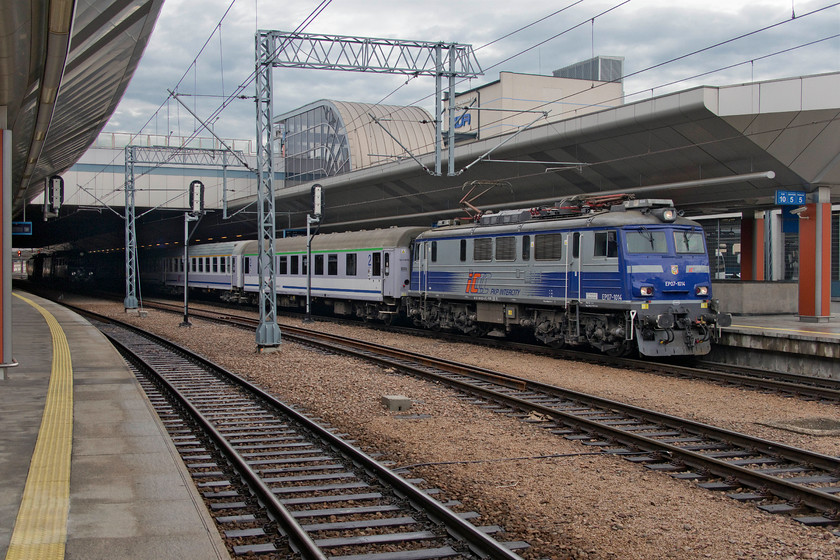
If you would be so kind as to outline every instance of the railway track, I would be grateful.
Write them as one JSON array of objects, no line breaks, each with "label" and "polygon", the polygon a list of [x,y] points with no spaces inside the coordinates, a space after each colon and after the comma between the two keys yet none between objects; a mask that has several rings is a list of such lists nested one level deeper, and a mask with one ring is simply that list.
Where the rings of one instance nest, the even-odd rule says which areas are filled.
[{"label": "railway track", "polygon": [[[667,361],[654,361],[612,356],[568,349],[553,349],[545,346],[502,340],[482,339],[455,334],[447,337],[450,341],[475,343],[525,352],[599,364],[614,367],[638,370],[668,376],[703,380],[716,383],[787,395],[803,399],[835,403],[840,402],[840,380],[774,372],[763,369],[717,363],[689,365]],[[213,320],[235,321],[245,326],[256,326],[256,320],[222,311],[192,308],[191,315]],[[414,336],[429,336],[442,337],[444,333],[397,327],[388,327],[388,332],[402,332]],[[181,305],[158,301],[147,302],[146,306],[177,312],[184,310]],[[303,332],[296,327],[283,324],[282,331]]]},{"label": "railway track", "polygon": [[[505,414],[515,415],[536,423],[559,435],[625,458],[630,461],[681,479],[695,480],[702,487],[725,491],[734,499],[753,502],[763,511],[789,514],[804,524],[830,527],[840,535],[840,459],[725,430],[708,425],[484,369],[432,358],[414,353],[296,327],[283,326],[284,339],[317,346],[327,351],[346,353],[428,379],[446,383],[460,390],[477,404]],[[215,318],[253,329],[256,320],[239,317],[222,317],[215,313]]]},{"label": "railway track", "polygon": [[523,542],[501,543],[490,537],[499,527],[476,527],[466,520],[478,515],[471,512],[457,512],[458,502],[443,504],[430,497],[437,491],[418,487],[423,481],[407,481],[330,431],[241,378],[171,343],[101,316],[93,321],[147,378],[143,382],[191,472],[232,552],[236,555],[262,554],[277,558],[336,559],[350,560],[460,558],[520,559],[513,550],[529,546]]}]

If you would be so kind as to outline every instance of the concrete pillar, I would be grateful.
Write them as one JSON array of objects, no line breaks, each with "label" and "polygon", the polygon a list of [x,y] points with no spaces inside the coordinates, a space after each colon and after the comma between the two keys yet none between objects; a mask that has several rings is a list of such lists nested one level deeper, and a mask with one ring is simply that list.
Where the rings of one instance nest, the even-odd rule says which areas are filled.
[{"label": "concrete pillar", "polygon": [[0,228],[0,245],[2,252],[0,259],[0,380],[5,379],[6,368],[17,365],[12,356],[11,304],[12,267],[11,220],[12,190],[11,179],[11,158],[12,136],[11,131],[0,128],[0,217],[2,221]]},{"label": "concrete pillar", "polygon": [[799,317],[802,322],[827,322],[830,318],[830,296],[831,282],[830,278],[831,260],[831,215],[830,192],[829,187],[819,187],[812,196],[813,201],[806,204],[803,212],[799,214],[800,221],[799,226]]},{"label": "concrete pillar", "polygon": [[740,266],[741,280],[758,281],[765,281],[765,218],[764,212],[743,212],[741,226],[741,259]]}]

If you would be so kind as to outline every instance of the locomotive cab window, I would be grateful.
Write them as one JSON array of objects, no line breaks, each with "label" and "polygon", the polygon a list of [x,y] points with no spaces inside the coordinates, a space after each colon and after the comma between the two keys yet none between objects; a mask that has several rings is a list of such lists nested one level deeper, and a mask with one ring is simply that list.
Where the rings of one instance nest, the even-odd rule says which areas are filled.
[{"label": "locomotive cab window", "polygon": [[243,269],[245,274],[249,274],[250,272],[251,257],[244,257],[243,260]]},{"label": "locomotive cab window", "polygon": [[572,256],[575,260],[580,258],[581,232],[575,232],[572,237]]},{"label": "locomotive cab window", "polygon": [[345,261],[345,274],[348,276],[356,276],[357,272],[357,255],[354,253],[347,253]]},{"label": "locomotive cab window", "polygon": [[431,244],[430,254],[431,262],[437,262],[437,241],[432,241]]},{"label": "locomotive cab window", "polygon": [[595,232],[594,237],[594,251],[593,255],[596,257],[617,257],[617,240],[616,231],[604,231],[602,232]]},{"label": "locomotive cab window", "polygon": [[703,232],[695,231],[682,230],[673,232],[675,245],[677,253],[692,254],[705,254],[704,236]]},{"label": "locomotive cab window", "polygon": [[668,252],[665,232],[660,230],[649,230],[644,228],[640,230],[630,230],[626,232],[626,241],[628,253],[664,254]]},{"label": "locomotive cab window", "polygon": [[466,261],[467,249],[467,241],[463,239],[461,240],[460,241],[460,259],[461,263]]},{"label": "locomotive cab window", "polygon": [[531,252],[531,241],[529,235],[522,236],[521,256],[523,261],[529,261]]}]

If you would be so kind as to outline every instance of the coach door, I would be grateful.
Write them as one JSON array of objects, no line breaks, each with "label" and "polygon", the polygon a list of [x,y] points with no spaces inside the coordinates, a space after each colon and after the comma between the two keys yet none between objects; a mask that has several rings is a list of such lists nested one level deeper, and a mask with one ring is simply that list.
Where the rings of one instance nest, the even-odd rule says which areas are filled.
[{"label": "coach door", "polygon": [[580,296],[582,269],[581,247],[583,240],[581,232],[575,232],[566,234],[564,255],[565,281],[565,300],[578,300]]}]

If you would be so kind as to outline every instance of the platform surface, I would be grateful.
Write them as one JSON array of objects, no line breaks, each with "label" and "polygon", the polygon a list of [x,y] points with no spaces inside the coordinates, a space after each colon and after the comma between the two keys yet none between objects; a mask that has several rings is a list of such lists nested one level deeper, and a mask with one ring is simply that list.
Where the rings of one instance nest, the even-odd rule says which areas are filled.
[{"label": "platform surface", "polygon": [[[134,376],[102,334],[81,317],[60,306],[24,292],[16,292],[12,303],[13,357],[21,365],[7,370],[0,384],[0,558],[27,557],[20,550],[24,545],[44,553],[40,558],[139,559],[229,558],[218,532],[166,432]],[[41,425],[49,426],[48,417],[56,417],[51,402],[72,407],[72,444],[68,436],[69,488],[62,489],[61,482],[50,482],[47,488],[32,488],[38,474],[30,466],[46,461],[51,469],[61,471],[61,444],[51,441],[60,430],[45,431]],[[33,525],[23,514],[30,495],[40,495],[40,502],[65,503],[48,515],[59,514],[58,533],[24,528]],[[67,366],[53,363],[53,357],[62,355],[52,343],[57,331],[66,337]],[[73,386],[62,396],[49,381],[64,369]],[[46,517],[37,504],[27,517],[36,521]],[[48,456],[39,458],[35,448],[40,437]],[[33,303],[41,307],[54,318],[52,327]]]},{"label": "platform surface", "polygon": [[732,326],[722,329],[726,331],[732,331],[752,334],[779,337],[789,337],[813,339],[824,339],[829,342],[840,343],[840,302],[831,301],[831,316],[827,322],[809,322],[800,320],[799,316],[795,314],[773,315],[755,315],[733,316],[732,321]]}]

